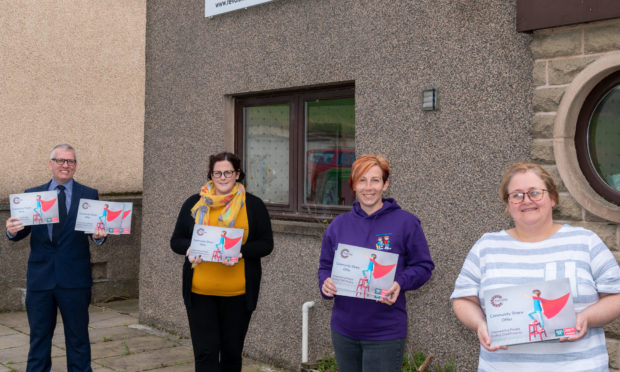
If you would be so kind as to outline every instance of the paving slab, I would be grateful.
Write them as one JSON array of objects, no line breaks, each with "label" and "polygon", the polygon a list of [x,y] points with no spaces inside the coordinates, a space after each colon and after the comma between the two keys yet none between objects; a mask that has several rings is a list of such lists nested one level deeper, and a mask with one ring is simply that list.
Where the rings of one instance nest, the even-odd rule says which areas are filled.
[{"label": "paving slab", "polygon": [[138,337],[134,337],[122,340],[99,343],[91,345],[92,360],[114,356],[120,356],[129,354],[142,353],[142,352],[178,346],[178,343],[163,338],[152,336],[142,336]]},{"label": "paving slab", "polygon": [[117,317],[121,315],[129,316],[126,314],[121,314],[117,312],[107,309],[102,309],[94,306],[90,306],[89,311],[89,324],[92,323],[98,322]]},{"label": "paving slab", "polygon": [[191,349],[184,347],[174,347],[171,348],[114,357],[98,359],[95,362],[99,365],[117,370],[121,370],[125,372],[129,372],[149,370],[179,365],[183,365],[187,363],[193,362],[193,353]]},{"label": "paving slab", "polygon": [[22,362],[18,363],[9,363],[5,365],[10,368],[8,369],[13,372],[25,372],[26,370],[26,362]]},{"label": "paving slab", "polygon": [[[28,351],[28,347],[22,347],[24,346],[7,349],[0,350],[0,363],[6,366],[9,362],[16,365],[20,363],[24,364],[23,370],[25,370],[25,364],[27,360]],[[61,356],[65,355],[65,351],[59,348],[52,345],[52,358]]]},{"label": "paving slab", "polygon": [[122,301],[116,301],[100,304],[99,306],[115,311],[122,314],[129,315],[136,318],[139,318],[139,299],[129,299]]},{"label": "paving slab", "polygon": [[[174,366],[169,366],[163,367],[153,370],[153,372],[195,372],[194,363],[192,362],[188,362],[188,363],[173,365]],[[242,369],[242,372],[250,372],[252,371],[247,371],[244,369]]]},{"label": "paving slab", "polygon": [[[133,337],[148,335],[146,331],[137,329],[133,329],[126,326],[113,326],[115,327],[89,328],[89,337],[91,345],[101,342],[107,342],[117,340],[121,340]],[[54,334],[53,340],[53,344],[64,348],[65,341],[64,330],[57,327]]]},{"label": "paving slab", "polygon": [[29,336],[19,333],[10,334],[4,335],[0,338],[0,350],[13,348],[18,347],[28,348],[29,342]]},{"label": "paving slab", "polygon": [[112,369],[97,365],[98,364],[92,363],[91,364],[91,368],[93,372],[110,372],[115,370],[112,370]]},{"label": "paving slab", "polygon": [[[94,372],[124,372],[153,370],[157,372],[194,372],[193,352],[190,339],[184,338],[138,323],[138,300],[129,300],[116,303],[92,305],[89,309],[90,316],[89,331],[91,343],[92,361],[91,365]],[[0,313],[0,372],[25,372],[29,339],[29,330],[26,313],[22,311],[7,313]],[[65,340],[62,320],[59,315],[52,343],[52,372],[66,372]],[[245,358],[242,372],[280,372],[284,371]]]},{"label": "paving slab", "polygon": [[0,337],[2,336],[14,334],[19,332],[11,328],[1,325],[0,326]]},{"label": "paving slab", "polygon": [[131,316],[115,313],[115,316],[106,319],[98,320],[91,320],[88,327],[95,328],[107,328],[119,326],[127,326],[133,324],[137,324],[139,320]]},{"label": "paving slab", "polygon": [[[67,372],[66,358],[65,354],[60,356],[52,356],[52,364],[50,372]],[[11,366],[15,372],[26,372],[26,362],[17,363]],[[106,370],[102,370],[99,372],[109,372],[112,370],[107,369]]]},{"label": "paving slab", "polygon": [[17,311],[19,312],[14,312],[0,313],[0,324],[10,328],[18,328],[28,324],[26,311]]},{"label": "paving slab", "polygon": [[89,335],[91,344],[121,340],[133,337],[144,336],[149,334],[146,330],[123,326],[115,326],[117,327],[101,328],[89,328]]}]

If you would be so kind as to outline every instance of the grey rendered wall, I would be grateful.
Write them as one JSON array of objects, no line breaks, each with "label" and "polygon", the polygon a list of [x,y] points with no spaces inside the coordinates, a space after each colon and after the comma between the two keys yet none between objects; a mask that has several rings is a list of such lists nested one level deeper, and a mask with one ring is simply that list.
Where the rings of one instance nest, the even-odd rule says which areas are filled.
[{"label": "grey rendered wall", "polygon": [[[482,233],[507,227],[508,221],[495,194],[503,168],[514,160],[529,158],[531,141],[530,134],[533,62],[528,46],[531,36],[515,32],[515,1],[465,0],[376,1],[358,0],[279,0],[205,20],[203,2],[162,0],[147,2],[144,207],[140,279],[141,321],[187,334],[187,321],[180,294],[182,257],[172,254],[168,243],[181,203],[206,181],[207,155],[224,149],[225,95],[355,80],[357,153],[381,152],[391,160],[393,171],[390,193],[401,205],[421,218],[437,268],[430,282],[419,291],[407,294],[410,318],[408,344],[411,349],[434,353],[442,363],[455,356],[460,371],[475,370],[478,348],[474,334],[460,325],[451,312],[449,294],[467,252]],[[318,301],[311,313],[311,360],[331,351],[329,336],[329,303],[321,300],[315,283],[321,228],[274,222],[277,233],[275,252],[263,261],[264,276],[260,301],[249,332],[245,350],[247,355],[290,368],[298,368],[301,357],[301,305],[308,300]],[[421,112],[421,90],[432,87],[439,91],[439,111]]]}]

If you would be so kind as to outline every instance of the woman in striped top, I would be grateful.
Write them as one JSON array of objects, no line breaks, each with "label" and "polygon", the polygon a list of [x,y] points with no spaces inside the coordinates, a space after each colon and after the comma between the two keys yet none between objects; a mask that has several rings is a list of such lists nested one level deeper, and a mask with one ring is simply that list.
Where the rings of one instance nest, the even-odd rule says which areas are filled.
[{"label": "woman in striped top", "polygon": [[[514,222],[513,228],[483,235],[475,244],[467,256],[451,296],[453,309],[458,319],[467,327],[476,332],[481,343],[478,371],[548,371],[552,369],[564,371],[608,371],[608,358],[603,327],[620,315],[620,269],[613,255],[597,235],[588,229],[555,223],[552,218],[552,208],[558,204],[558,192],[552,177],[538,165],[529,163],[517,163],[510,167],[504,175],[499,192],[509,214]],[[484,310],[482,293],[489,289],[518,285],[563,278],[569,278],[577,319],[577,334],[571,337],[535,343],[491,347]]]}]

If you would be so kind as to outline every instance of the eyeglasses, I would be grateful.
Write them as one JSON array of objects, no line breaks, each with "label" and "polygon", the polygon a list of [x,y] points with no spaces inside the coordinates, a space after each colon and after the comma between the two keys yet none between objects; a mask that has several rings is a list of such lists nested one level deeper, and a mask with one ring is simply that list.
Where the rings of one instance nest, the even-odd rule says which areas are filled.
[{"label": "eyeglasses", "polygon": [[218,178],[222,177],[222,174],[225,178],[229,178],[233,176],[236,172],[236,171],[227,170],[227,171],[220,172],[222,171],[213,171],[212,173],[212,177],[214,178]]},{"label": "eyeglasses", "polygon": [[508,199],[511,203],[516,204],[522,203],[525,199],[525,195],[527,195],[531,201],[539,201],[543,199],[544,193],[549,191],[542,189],[534,189],[524,193],[522,192],[514,192],[508,195]]},{"label": "eyeglasses", "polygon": [[55,158],[50,159],[53,160],[57,165],[61,165],[61,166],[66,162],[68,166],[73,166],[75,165],[77,161],[73,159],[67,159]]}]

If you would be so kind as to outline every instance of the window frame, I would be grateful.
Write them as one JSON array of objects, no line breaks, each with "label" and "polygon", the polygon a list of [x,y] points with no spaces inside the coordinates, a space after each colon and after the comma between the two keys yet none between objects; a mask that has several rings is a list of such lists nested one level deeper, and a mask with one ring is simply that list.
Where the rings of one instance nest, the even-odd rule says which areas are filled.
[{"label": "window frame", "polygon": [[565,89],[556,113],[553,132],[553,145],[555,162],[562,181],[567,190],[577,203],[587,211],[597,217],[611,222],[620,223],[620,208],[602,197],[591,187],[582,172],[578,162],[575,145],[575,134],[578,115],[586,98],[597,84],[613,73],[620,70],[620,53],[614,52],[600,57],[582,70]]},{"label": "window frame", "polygon": [[616,71],[603,79],[592,90],[586,98],[581,108],[577,121],[575,133],[575,147],[580,168],[589,184],[597,193],[610,202],[620,206],[620,193],[611,187],[602,179],[591,160],[589,145],[589,132],[591,119],[601,100],[608,94],[611,89],[620,84],[620,71]]},{"label": "window frame", "polygon": [[342,84],[309,88],[238,95],[234,95],[234,150],[244,160],[244,108],[276,104],[289,104],[289,191],[287,204],[271,203],[265,203],[272,217],[284,219],[306,220],[329,219],[350,210],[351,206],[308,204],[304,202],[305,194],[305,130],[305,102],[320,99],[355,98],[355,86],[353,82],[347,82]]}]

